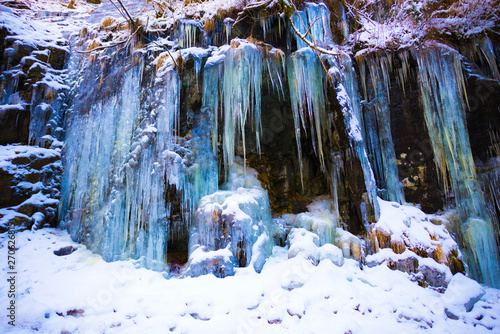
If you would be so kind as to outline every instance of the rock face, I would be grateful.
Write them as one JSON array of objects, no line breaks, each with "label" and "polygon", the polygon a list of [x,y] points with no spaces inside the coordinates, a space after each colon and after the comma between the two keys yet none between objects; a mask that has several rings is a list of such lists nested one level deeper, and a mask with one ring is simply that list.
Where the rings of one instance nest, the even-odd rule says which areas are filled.
[{"label": "rock face", "polygon": [[62,75],[68,53],[66,48],[56,43],[51,44],[44,41],[34,41],[28,32],[36,34],[35,30],[13,14],[4,11],[9,20],[16,22],[14,26],[1,27],[0,36],[0,49],[2,61],[0,65],[0,197],[0,231],[6,231],[9,227],[18,230],[57,225],[57,208],[59,201],[60,177],[62,170],[60,159],[60,153],[62,134],[62,114],[60,114],[69,87],[64,85]]},{"label": "rock face", "polygon": [[4,233],[9,227],[19,230],[51,226],[57,226],[57,206],[59,202],[59,186],[62,169],[59,150],[20,145],[0,146],[0,183],[2,187],[0,198],[0,228]]}]

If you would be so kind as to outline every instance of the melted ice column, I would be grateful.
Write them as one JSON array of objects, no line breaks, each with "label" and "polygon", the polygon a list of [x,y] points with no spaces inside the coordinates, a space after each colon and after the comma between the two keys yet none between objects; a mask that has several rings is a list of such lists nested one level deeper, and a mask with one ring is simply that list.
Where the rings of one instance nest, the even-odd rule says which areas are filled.
[{"label": "melted ice column", "polygon": [[448,179],[454,195],[457,209],[462,226],[454,231],[462,245],[471,274],[477,279],[489,285],[499,287],[500,283],[498,279],[500,275],[497,246],[494,237],[493,228],[485,203],[483,194],[478,183],[465,120],[464,109],[465,84],[459,55],[452,50],[432,48],[431,49],[414,51],[414,57],[418,60],[420,84],[425,118],[434,152],[436,165],[441,174],[442,180],[446,189]]}]

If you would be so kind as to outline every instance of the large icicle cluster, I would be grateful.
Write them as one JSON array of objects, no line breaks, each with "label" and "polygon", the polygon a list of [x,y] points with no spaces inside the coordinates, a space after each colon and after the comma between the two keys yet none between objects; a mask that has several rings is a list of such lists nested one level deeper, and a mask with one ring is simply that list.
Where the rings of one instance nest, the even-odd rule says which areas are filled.
[{"label": "large icicle cluster", "polygon": [[418,60],[420,85],[426,121],[434,152],[435,160],[446,188],[449,179],[451,189],[454,194],[457,209],[460,219],[461,226],[455,228],[456,235],[463,244],[465,251],[466,259],[472,274],[487,284],[498,287],[498,278],[500,274],[498,250],[495,240],[495,235],[490,215],[487,209],[484,196],[477,178],[466,125],[464,112],[465,108],[465,86],[460,57],[456,51],[443,48],[432,48],[416,51],[414,57]]},{"label": "large icicle cluster", "polygon": [[[391,131],[389,80],[389,70],[392,66],[391,62],[391,58],[380,56],[359,61],[361,78],[365,101],[368,105],[365,108],[370,111],[364,112],[364,126],[369,155],[373,156],[372,162],[377,180],[380,180],[381,188],[385,189],[386,193],[384,197],[389,200],[401,203],[405,202],[402,185],[399,179],[396,163],[396,158]],[[366,70],[368,68],[372,91],[371,98],[369,98],[366,81],[367,78]]]}]

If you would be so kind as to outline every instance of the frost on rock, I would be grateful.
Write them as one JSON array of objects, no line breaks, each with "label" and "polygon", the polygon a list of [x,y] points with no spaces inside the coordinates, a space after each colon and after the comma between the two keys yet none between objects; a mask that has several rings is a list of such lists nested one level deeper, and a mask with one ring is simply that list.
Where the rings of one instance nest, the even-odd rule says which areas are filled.
[{"label": "frost on rock", "polygon": [[[256,171],[242,165],[240,159],[236,159],[229,173],[228,180],[222,189],[202,198],[195,215],[196,219],[196,224],[191,231],[190,242],[190,268],[193,256],[199,253],[200,246],[209,254],[218,254],[212,252],[226,249],[232,256],[234,267],[244,267],[251,265],[259,272],[262,267],[264,258],[269,254],[270,240],[267,236],[270,230],[271,215],[266,191],[261,187],[256,175]],[[213,273],[216,269],[211,267],[213,263],[205,261],[204,265],[209,266],[202,270]],[[196,269],[188,269],[192,274]]]}]

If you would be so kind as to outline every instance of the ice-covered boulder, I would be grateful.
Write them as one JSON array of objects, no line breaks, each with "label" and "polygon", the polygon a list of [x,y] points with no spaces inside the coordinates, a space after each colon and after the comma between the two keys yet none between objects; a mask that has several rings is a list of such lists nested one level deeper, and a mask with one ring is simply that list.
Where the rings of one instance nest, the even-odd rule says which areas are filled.
[{"label": "ice-covered boulder", "polygon": [[244,267],[252,265],[256,271],[260,271],[270,250],[269,228],[271,220],[269,201],[266,191],[261,187],[257,177],[257,173],[252,169],[244,167],[236,161],[228,176],[228,181],[224,186],[225,190],[220,190],[201,199],[195,216],[196,223],[191,232],[189,272],[194,273],[202,271],[214,272],[213,268],[197,269],[191,268],[195,265],[211,266],[212,262],[191,262],[192,257],[196,255],[200,246],[204,247],[204,251],[210,252],[225,249],[232,255],[233,267]]},{"label": "ice-covered boulder", "polygon": [[288,258],[293,258],[299,256],[303,257],[311,261],[315,265],[319,262],[320,258],[320,253],[318,248],[319,244],[319,237],[314,233],[310,232],[303,228],[298,228],[292,230],[288,237],[290,245],[288,253]]},{"label": "ice-covered boulder", "polygon": [[192,251],[189,258],[188,268],[185,275],[195,277],[208,274],[212,274],[220,278],[234,275],[234,259],[233,255],[229,249],[225,248],[213,251],[206,251],[205,247],[201,246]]}]

